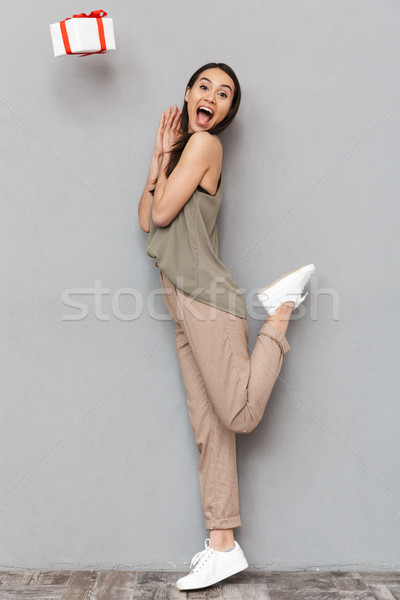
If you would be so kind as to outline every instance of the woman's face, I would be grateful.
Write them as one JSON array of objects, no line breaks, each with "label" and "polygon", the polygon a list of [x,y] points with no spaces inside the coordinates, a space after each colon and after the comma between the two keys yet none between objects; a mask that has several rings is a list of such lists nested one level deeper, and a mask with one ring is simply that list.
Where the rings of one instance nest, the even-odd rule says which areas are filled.
[{"label": "woman's face", "polygon": [[212,68],[206,70],[201,73],[191,88],[188,87],[185,95],[185,99],[187,103],[188,117],[188,132],[193,133],[199,131],[207,130],[219,124],[227,115],[230,109],[235,91],[233,79],[224,71],[218,68]]}]

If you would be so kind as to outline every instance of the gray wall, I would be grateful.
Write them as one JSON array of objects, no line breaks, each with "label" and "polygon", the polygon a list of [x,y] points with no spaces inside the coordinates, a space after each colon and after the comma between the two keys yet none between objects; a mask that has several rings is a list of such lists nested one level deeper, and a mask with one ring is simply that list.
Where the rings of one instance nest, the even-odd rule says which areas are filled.
[{"label": "gray wall", "polygon": [[[146,179],[159,116],[172,103],[182,104],[186,82],[197,67],[213,59],[233,65],[243,87],[243,102],[232,128],[224,133],[224,198],[219,217],[220,256],[246,294],[249,311],[250,351],[265,315],[253,292],[289,270],[312,261],[317,267],[306,302],[295,313],[286,335],[291,346],[261,423],[251,435],[237,436],[242,526],[234,531],[252,567],[275,569],[396,569],[400,568],[399,394],[398,246],[400,81],[398,66],[400,5],[394,1],[202,0],[109,1],[97,6],[75,1],[7,1],[2,4],[1,140],[2,154],[1,316],[2,336],[0,560],[1,568],[185,568],[206,538],[197,475],[198,454],[189,420],[184,389],[175,352],[174,326],[162,301],[157,268],[145,252],[147,236],[138,225],[137,206]],[[53,58],[49,23],[102,7],[114,20],[117,50],[102,56]],[[80,293],[72,298],[87,305],[87,317],[69,321],[81,311],[62,302],[70,289]]]}]

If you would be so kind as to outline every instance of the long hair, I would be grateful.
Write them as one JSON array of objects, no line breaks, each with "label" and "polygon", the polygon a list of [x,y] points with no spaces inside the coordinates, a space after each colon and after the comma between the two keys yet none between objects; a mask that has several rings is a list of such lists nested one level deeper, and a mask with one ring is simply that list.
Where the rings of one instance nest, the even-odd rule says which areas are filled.
[{"label": "long hair", "polygon": [[[230,76],[234,83],[235,89],[231,106],[229,111],[225,118],[218,124],[207,130],[210,134],[217,134],[223,131],[231,123],[237,112],[240,104],[241,96],[241,88],[237,76],[231,67],[224,63],[207,63],[198,69],[191,77],[185,90],[185,96],[188,87],[192,88],[202,72],[208,69],[214,68],[218,68],[224,71]],[[188,132],[188,128],[189,120],[186,100],[184,100],[181,119],[181,135],[178,141],[173,144],[166,170],[167,179],[177,164],[186,145],[192,134]]]}]

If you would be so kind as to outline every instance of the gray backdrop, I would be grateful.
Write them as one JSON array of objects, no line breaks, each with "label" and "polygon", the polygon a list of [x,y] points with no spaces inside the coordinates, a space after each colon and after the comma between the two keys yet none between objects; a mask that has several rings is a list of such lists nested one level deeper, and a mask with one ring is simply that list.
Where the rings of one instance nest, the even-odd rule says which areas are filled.
[{"label": "gray backdrop", "polygon": [[[261,423],[251,435],[237,435],[242,527],[234,531],[252,567],[275,569],[398,569],[400,565],[399,397],[398,282],[400,77],[398,68],[400,5],[396,1],[202,0],[109,1],[102,5],[62,0],[6,0],[2,5],[1,139],[2,155],[1,315],[2,337],[0,560],[1,568],[187,568],[193,554],[204,547],[205,531],[197,472],[198,458],[175,349],[174,328],[161,298],[158,270],[145,252],[147,236],[138,226],[137,207],[147,175],[160,113],[175,101],[181,107],[186,84],[193,71],[208,61],[223,61],[235,68],[243,89],[242,105],[232,128],[224,133],[224,198],[219,216],[220,256],[244,291],[249,311],[250,351],[266,315],[253,292],[284,273],[310,261],[316,265],[307,300],[294,313],[286,336],[291,346]],[[48,24],[102,7],[114,20],[117,50],[104,55],[54,58]]]}]

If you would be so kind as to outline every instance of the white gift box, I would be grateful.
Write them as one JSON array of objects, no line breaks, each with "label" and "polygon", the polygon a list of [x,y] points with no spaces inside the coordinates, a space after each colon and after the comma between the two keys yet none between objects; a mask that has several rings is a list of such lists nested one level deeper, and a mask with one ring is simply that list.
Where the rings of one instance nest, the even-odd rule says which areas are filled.
[{"label": "white gift box", "polygon": [[102,53],[116,49],[113,24],[112,18],[99,17],[98,15],[102,13],[106,15],[105,11],[94,11],[88,15],[80,16],[76,15],[61,22],[50,24],[50,29],[54,53],[55,57],[68,54],[95,53]]}]

